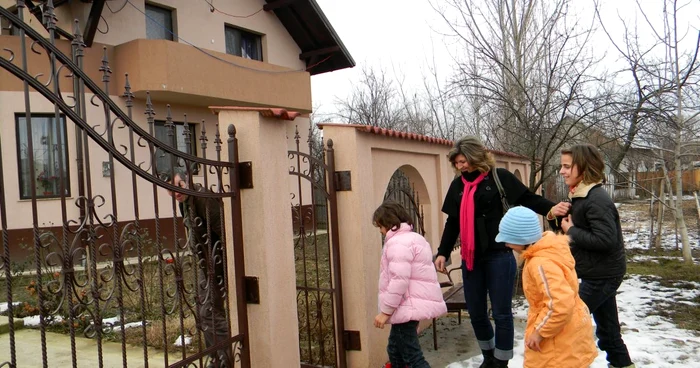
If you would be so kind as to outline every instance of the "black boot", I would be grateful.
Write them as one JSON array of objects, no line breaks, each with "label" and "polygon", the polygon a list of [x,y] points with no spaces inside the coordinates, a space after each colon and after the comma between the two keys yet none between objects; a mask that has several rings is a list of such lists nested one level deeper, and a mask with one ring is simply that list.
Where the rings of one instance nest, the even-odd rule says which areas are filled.
[{"label": "black boot", "polygon": [[493,349],[491,350],[482,350],[482,354],[484,358],[483,362],[482,363],[479,367],[480,368],[492,368],[494,367],[494,363],[496,359],[494,357],[494,351]]},{"label": "black boot", "polygon": [[495,358],[494,359],[491,367],[496,368],[507,368],[508,366],[509,360],[502,360]]}]

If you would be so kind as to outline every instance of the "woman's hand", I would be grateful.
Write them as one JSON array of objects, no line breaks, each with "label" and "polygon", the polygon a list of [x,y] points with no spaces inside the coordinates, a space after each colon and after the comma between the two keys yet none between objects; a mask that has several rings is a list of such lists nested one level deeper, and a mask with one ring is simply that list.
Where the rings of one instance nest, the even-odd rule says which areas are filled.
[{"label": "woman's hand", "polygon": [[434,263],[435,267],[437,271],[442,273],[446,273],[445,267],[446,259],[444,256],[438,255],[435,260]]},{"label": "woman's hand", "polygon": [[543,338],[542,337],[539,333],[539,332],[535,330],[531,335],[527,337],[525,343],[528,348],[534,351],[540,352],[541,351],[540,346],[540,344]]},{"label": "woman's hand", "polygon": [[568,216],[562,219],[561,226],[562,230],[565,234],[568,233],[569,229],[574,226],[571,216],[572,215],[568,215]]},{"label": "woman's hand", "polygon": [[560,202],[554,206],[550,209],[550,213],[556,217],[561,217],[566,216],[569,212],[571,207],[571,203],[569,202]]}]

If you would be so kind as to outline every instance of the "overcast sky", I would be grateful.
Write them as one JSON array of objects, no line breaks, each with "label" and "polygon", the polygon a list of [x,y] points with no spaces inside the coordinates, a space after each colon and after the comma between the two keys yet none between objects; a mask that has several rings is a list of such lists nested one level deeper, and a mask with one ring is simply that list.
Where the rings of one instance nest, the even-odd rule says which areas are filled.
[{"label": "overcast sky", "polygon": [[[327,73],[312,77],[312,94],[315,112],[322,115],[334,112],[333,102],[338,98],[345,98],[352,87],[352,83],[358,80],[363,64],[381,67],[390,74],[391,80],[396,75],[403,76],[409,85],[420,83],[422,72],[435,54],[440,75],[445,80],[452,72],[451,68],[450,51],[455,48],[444,44],[450,41],[437,32],[444,31],[444,22],[431,6],[428,0],[356,0],[350,1],[328,0],[316,0],[357,63],[355,68]],[[640,26],[645,24],[639,13],[634,0],[603,0],[603,15],[606,26],[616,35],[622,35],[618,14],[631,22],[636,18]],[[680,0],[678,4],[691,3],[683,12],[681,23],[697,35],[697,28],[700,24],[700,0]],[[616,51],[609,49],[606,36],[600,33],[595,40],[595,50],[602,54],[607,51],[607,65],[613,67],[617,58]],[[641,0],[649,17],[660,17],[662,0]],[[575,4],[581,7],[578,12],[590,19],[586,13],[592,8],[593,0],[575,0]],[[687,38],[692,42],[695,37],[691,35]],[[640,37],[649,37],[640,31]]]}]

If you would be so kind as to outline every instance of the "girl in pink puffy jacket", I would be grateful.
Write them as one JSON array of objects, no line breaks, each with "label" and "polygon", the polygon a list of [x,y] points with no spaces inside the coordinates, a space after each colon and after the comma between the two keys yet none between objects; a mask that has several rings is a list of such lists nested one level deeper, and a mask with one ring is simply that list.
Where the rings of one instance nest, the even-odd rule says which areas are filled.
[{"label": "girl in pink puffy jacket", "polygon": [[412,231],[413,227],[410,215],[398,202],[386,201],[374,212],[373,223],[385,237],[385,241],[381,258],[378,301],[380,313],[375,317],[374,326],[383,329],[385,324],[392,324],[387,349],[391,367],[398,368],[408,367],[415,368],[430,367],[423,356],[417,334],[418,321],[439,317],[447,312],[433,263],[431,246],[421,235]]}]

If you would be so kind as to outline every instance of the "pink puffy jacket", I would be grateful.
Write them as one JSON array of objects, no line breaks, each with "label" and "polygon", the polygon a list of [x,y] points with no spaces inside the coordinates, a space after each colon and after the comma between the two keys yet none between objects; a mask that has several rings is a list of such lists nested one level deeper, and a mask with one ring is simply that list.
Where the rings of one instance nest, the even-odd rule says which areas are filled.
[{"label": "pink puffy jacket", "polygon": [[399,229],[387,231],[380,266],[379,291],[379,311],[392,316],[387,323],[394,324],[430,319],[445,314],[447,310],[437,278],[437,274],[432,261],[432,249],[426,240],[420,235],[412,231],[412,227],[406,223],[402,223]]}]

